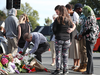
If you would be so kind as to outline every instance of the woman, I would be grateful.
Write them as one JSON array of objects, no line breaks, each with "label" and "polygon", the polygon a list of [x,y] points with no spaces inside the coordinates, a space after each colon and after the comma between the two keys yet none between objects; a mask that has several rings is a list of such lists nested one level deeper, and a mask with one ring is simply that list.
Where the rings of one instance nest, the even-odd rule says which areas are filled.
[{"label": "woman", "polygon": [[[54,66],[55,64],[55,35],[54,35],[52,30],[53,24],[53,22],[50,26],[50,35],[51,33],[50,42],[50,46],[52,57],[52,62],[51,66]],[[54,20],[59,16],[55,14],[51,17],[53,17],[53,21]]]},{"label": "woman", "polygon": [[66,75],[67,75],[68,69],[68,52],[70,45],[70,33],[74,30],[76,26],[75,25],[72,21],[65,7],[66,6],[60,6],[58,9],[58,16],[56,20],[54,21],[53,28],[53,32],[55,35],[55,40],[56,38],[55,43],[56,57],[56,69],[52,74],[58,75],[56,74],[61,74],[61,69],[60,71],[61,65],[61,59],[63,59],[63,74]]},{"label": "woman", "polygon": [[29,34],[30,32],[30,28],[29,24],[26,24],[26,16],[22,15],[19,17],[19,19],[18,32],[18,52],[21,51],[23,51],[23,48],[26,41],[23,39],[23,35],[28,32]]},{"label": "woman", "polygon": [[83,74],[93,74],[94,73],[93,66],[93,52],[94,44],[95,44],[98,37],[99,32],[99,28],[97,24],[96,18],[94,13],[90,6],[84,6],[83,8],[83,12],[84,14],[87,18],[85,24],[83,26],[82,36],[79,37],[85,36],[86,40],[86,45],[87,53],[88,61],[87,65],[87,69],[84,73],[83,71]]},{"label": "woman", "polygon": [[27,15],[25,14],[21,14],[24,15],[26,18],[26,24],[29,24],[30,28],[29,30],[31,30],[28,32],[32,32],[33,31],[31,23],[30,24],[29,19]]},{"label": "woman", "polygon": [[[77,29],[75,29],[71,34],[72,38],[70,39],[72,40],[71,43],[72,41],[69,51],[69,58],[72,58],[74,61],[74,65],[70,68],[73,70],[77,69],[80,65],[80,52],[79,48],[80,50],[79,45],[79,41],[74,39],[76,34],[77,34]],[[72,5],[68,4],[64,7],[66,7],[68,12],[70,15],[73,22],[77,25],[79,24],[79,16],[76,12],[72,10]],[[77,27],[77,26],[76,25],[76,27]]]}]

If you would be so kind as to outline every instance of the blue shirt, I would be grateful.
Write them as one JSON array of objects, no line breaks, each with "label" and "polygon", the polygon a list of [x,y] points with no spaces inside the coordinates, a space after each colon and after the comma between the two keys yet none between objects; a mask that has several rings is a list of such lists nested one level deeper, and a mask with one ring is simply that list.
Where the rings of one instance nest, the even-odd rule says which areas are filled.
[{"label": "blue shirt", "polygon": [[[35,53],[38,48],[39,44],[41,44],[45,42],[47,42],[47,41],[44,35],[38,32],[34,32],[30,34],[32,34],[32,41],[30,41],[34,43],[34,47],[32,49],[29,53]],[[29,45],[31,43],[26,41],[24,48],[25,50]]]}]

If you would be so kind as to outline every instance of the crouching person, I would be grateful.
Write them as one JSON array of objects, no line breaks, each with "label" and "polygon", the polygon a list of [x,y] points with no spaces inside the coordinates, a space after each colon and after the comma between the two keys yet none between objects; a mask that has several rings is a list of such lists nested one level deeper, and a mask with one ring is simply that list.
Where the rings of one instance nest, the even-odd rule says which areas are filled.
[{"label": "crouching person", "polygon": [[35,32],[31,33],[26,33],[24,34],[24,38],[26,41],[22,55],[23,54],[25,53],[27,48],[30,44],[30,42],[33,42],[34,44],[34,48],[33,46],[32,50],[29,51],[29,54],[33,53],[34,54],[35,54],[37,59],[41,62],[42,62],[41,58],[41,54],[47,51],[48,51],[48,50],[50,46],[45,37],[45,35],[44,37],[41,33]]}]

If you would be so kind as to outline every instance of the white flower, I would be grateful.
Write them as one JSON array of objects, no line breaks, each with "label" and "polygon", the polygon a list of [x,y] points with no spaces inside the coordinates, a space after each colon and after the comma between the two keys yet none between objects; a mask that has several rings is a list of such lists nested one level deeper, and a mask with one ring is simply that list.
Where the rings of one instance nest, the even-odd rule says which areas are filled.
[{"label": "white flower", "polygon": [[21,61],[17,58],[14,58],[14,63],[19,63],[17,64],[21,65]]}]

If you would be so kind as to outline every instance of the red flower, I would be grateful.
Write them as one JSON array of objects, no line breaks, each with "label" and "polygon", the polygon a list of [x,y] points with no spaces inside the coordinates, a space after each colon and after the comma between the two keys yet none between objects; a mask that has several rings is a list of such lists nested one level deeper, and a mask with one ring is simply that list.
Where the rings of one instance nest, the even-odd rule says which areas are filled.
[{"label": "red flower", "polygon": [[22,54],[24,52],[20,51],[19,54]]},{"label": "red flower", "polygon": [[51,71],[45,68],[44,70],[47,72],[49,72]]}]

